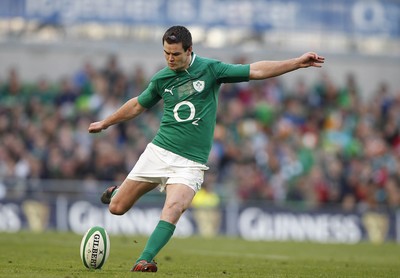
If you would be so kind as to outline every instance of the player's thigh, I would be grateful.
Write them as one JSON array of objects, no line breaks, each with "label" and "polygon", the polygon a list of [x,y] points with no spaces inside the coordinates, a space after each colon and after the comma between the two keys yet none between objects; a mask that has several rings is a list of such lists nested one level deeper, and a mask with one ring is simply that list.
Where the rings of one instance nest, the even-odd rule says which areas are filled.
[{"label": "player's thigh", "polygon": [[138,199],[148,192],[152,190],[158,186],[158,184],[141,181],[138,181],[130,179],[125,179],[124,181],[118,189],[118,193],[112,198],[111,203],[123,204],[126,207],[130,207],[135,204]]}]

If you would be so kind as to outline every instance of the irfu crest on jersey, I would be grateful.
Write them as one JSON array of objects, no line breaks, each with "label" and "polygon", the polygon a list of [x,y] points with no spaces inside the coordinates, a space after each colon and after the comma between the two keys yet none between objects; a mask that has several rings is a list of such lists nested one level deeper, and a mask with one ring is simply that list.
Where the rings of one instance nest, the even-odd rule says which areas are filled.
[{"label": "irfu crest on jersey", "polygon": [[200,80],[196,80],[198,81],[194,81],[193,84],[194,89],[198,92],[202,92],[203,91],[205,86],[205,82]]}]

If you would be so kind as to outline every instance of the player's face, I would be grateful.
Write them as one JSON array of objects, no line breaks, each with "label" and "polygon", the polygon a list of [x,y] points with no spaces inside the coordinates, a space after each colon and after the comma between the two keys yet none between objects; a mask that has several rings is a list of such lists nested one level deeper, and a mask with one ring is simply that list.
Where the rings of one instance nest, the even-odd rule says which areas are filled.
[{"label": "player's face", "polygon": [[192,47],[189,47],[189,49],[185,51],[184,50],[182,46],[182,43],[172,44],[168,44],[165,40],[164,43],[164,56],[166,60],[168,67],[172,70],[176,71],[180,71],[184,70],[188,68],[191,60],[191,57]]}]

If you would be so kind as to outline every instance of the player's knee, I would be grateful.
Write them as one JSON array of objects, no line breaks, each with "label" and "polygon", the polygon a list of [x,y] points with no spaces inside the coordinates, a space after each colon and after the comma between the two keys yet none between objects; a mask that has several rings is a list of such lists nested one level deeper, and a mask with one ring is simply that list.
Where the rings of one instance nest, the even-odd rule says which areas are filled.
[{"label": "player's knee", "polygon": [[171,209],[178,211],[183,213],[186,209],[183,203],[181,202],[174,202],[170,204]]},{"label": "player's knee", "polygon": [[172,223],[177,222],[178,220],[185,211],[187,208],[182,203],[178,202],[172,202],[174,203],[166,204],[166,205],[163,210],[163,216],[167,219]]},{"label": "player's knee", "polygon": [[118,203],[115,203],[111,202],[109,206],[109,210],[112,214],[117,215],[122,215],[129,209],[127,209],[122,205]]}]

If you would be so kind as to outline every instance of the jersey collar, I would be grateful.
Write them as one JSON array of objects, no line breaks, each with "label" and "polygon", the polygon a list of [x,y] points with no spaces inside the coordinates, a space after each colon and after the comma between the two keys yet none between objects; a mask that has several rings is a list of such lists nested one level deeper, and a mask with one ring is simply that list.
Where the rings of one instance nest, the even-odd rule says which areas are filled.
[{"label": "jersey collar", "polygon": [[192,52],[192,57],[191,61],[189,65],[189,67],[191,67],[195,60],[196,56],[196,54]]}]

